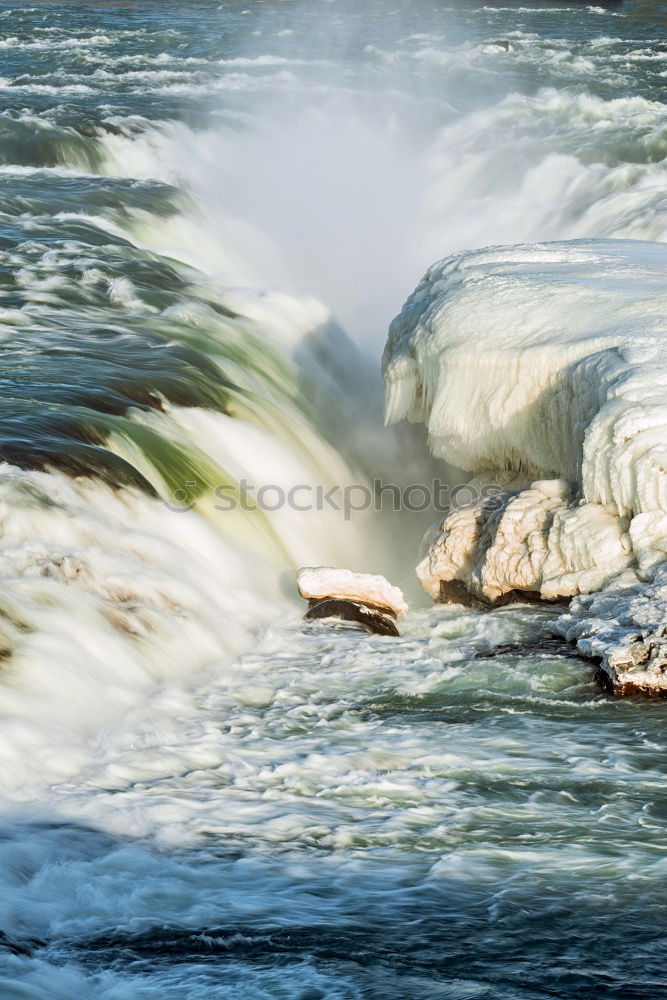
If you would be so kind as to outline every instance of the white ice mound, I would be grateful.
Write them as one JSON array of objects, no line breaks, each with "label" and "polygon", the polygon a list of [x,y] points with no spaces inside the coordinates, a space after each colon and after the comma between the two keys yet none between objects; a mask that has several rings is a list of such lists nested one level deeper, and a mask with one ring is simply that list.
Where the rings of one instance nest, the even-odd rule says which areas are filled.
[{"label": "white ice mound", "polygon": [[586,501],[615,505],[619,513],[636,514],[666,500],[664,429],[667,415],[667,246],[636,241],[580,241],[485,249],[452,256],[431,267],[390,327],[383,363],[388,423],[405,418],[426,422],[433,451],[451,464],[465,470],[515,469],[536,478],[563,478],[580,483]]},{"label": "white ice mound", "polygon": [[389,609],[398,617],[407,611],[408,606],[400,589],[391,585],[384,576],[355,573],[349,570],[326,567],[304,567],[297,573],[297,586],[300,594],[304,599],[319,600],[330,598],[354,600],[377,607]]},{"label": "white ice mound", "polygon": [[[418,573],[427,590],[437,599],[442,582],[459,580],[474,594],[493,600],[513,590],[535,592],[545,599],[586,594],[611,586],[621,572],[641,585],[655,577],[667,554],[667,246],[637,241],[584,240],[484,249],[449,257],[430,268],[391,326],[383,360],[387,422],[403,419],[426,422],[432,451],[453,466],[476,473],[478,484],[498,483],[495,495],[480,490],[478,502],[448,514],[430,540]],[[628,607],[621,631],[658,628],[643,602],[640,624]],[[614,631],[616,653],[620,633]],[[634,589],[632,607],[639,607]]]}]

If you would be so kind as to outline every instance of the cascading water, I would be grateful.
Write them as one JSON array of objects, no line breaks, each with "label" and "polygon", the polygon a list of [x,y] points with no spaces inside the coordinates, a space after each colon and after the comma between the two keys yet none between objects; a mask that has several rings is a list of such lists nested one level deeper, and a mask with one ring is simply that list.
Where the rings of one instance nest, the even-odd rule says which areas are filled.
[{"label": "cascading water", "polygon": [[[128,4],[0,4],[0,364],[0,653],[0,997],[17,999],[465,997],[656,997],[665,988],[661,944],[664,802],[662,706],[611,703],[596,689],[591,665],[545,635],[550,613],[513,608],[478,616],[458,608],[412,611],[398,640],[303,626],[292,583],[298,565],[328,563],[384,572],[408,588],[426,512],[309,510],[275,500],[299,485],[309,497],[382,479],[400,484],[427,482],[437,473],[419,436],[382,429],[379,358],[388,323],[428,264],[448,253],[499,242],[594,237],[665,240],[666,56],[660,28],[640,0],[598,6],[311,2],[200,2],[185,9],[147,0]],[[247,501],[246,484],[265,489],[265,504]]]}]

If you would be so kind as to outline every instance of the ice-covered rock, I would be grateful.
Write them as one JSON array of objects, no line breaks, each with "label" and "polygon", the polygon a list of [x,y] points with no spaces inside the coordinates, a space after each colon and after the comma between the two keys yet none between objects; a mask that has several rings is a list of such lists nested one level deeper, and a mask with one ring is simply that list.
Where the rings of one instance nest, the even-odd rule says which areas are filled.
[{"label": "ice-covered rock", "polygon": [[624,695],[636,693],[665,696],[667,692],[667,565],[663,564],[655,570],[650,583],[640,581],[631,573],[623,574],[601,592],[574,599],[568,612],[555,622],[555,630],[570,641],[576,642],[579,651],[592,658],[600,660],[602,678],[615,694]]},{"label": "ice-covered rock", "polygon": [[338,599],[355,601],[372,608],[387,611],[394,617],[399,617],[407,611],[407,604],[400,589],[391,585],[384,576],[355,573],[349,570],[329,567],[304,567],[297,573],[297,585],[300,595],[305,599],[311,601],[322,601],[330,599]]},{"label": "ice-covered rock", "polygon": [[388,423],[404,418],[427,423],[431,450],[451,465],[477,474],[471,485],[498,484],[494,497],[480,488],[478,501],[449,513],[431,536],[417,573],[428,592],[437,599],[444,584],[457,580],[475,595],[492,602],[515,590],[550,599],[590,594],[603,589],[603,595],[575,600],[563,627],[585,653],[600,657],[614,687],[630,690],[627,672],[646,675],[637,687],[658,686],[667,649],[661,634],[667,623],[667,349],[667,246],[636,241],[583,241],[491,248],[452,256],[431,267],[392,324],[383,361]]},{"label": "ice-covered rock", "polygon": [[433,535],[424,558],[417,567],[417,574],[426,591],[437,601],[443,592],[443,583],[455,580],[462,582],[471,594],[489,602],[497,602],[514,590],[550,600],[598,590],[604,583],[633,562],[632,548],[625,519],[615,516],[599,504],[573,503],[574,485],[563,480],[540,480],[528,485],[499,490],[491,497],[486,493],[482,499],[449,513]]}]

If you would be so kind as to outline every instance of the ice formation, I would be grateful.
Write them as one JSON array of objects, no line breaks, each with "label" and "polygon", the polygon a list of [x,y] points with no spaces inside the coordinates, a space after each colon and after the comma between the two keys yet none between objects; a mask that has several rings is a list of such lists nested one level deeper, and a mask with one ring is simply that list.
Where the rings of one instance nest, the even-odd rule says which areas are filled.
[{"label": "ice formation", "polygon": [[355,601],[377,608],[387,609],[398,617],[407,611],[407,605],[400,589],[391,585],[384,576],[356,573],[349,570],[326,567],[305,567],[299,570],[297,577],[297,584],[300,595],[305,599],[319,601],[330,598]]},{"label": "ice formation", "polygon": [[604,592],[595,598],[578,597],[559,626],[587,653],[600,658],[615,688],[626,690],[659,686],[667,649],[660,636],[667,627],[667,573],[664,566],[667,538],[667,246],[637,241],[582,240],[484,249],[449,257],[430,268],[391,326],[383,362],[387,422],[403,419],[426,422],[431,450],[451,465],[476,474],[471,484],[478,498],[466,508],[450,511],[430,538],[418,574],[429,594],[438,599],[442,582],[461,581],[472,594],[494,602],[513,591],[528,592],[550,600]]}]

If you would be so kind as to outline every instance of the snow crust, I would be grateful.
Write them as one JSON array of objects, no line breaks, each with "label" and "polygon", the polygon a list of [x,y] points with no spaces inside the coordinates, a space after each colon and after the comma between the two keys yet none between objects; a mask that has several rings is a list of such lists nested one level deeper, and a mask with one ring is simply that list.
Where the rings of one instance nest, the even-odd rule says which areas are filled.
[{"label": "snow crust", "polygon": [[316,600],[332,598],[356,600],[376,606],[390,608],[398,617],[406,612],[408,608],[401,590],[391,585],[384,576],[356,573],[349,570],[326,567],[304,567],[297,573],[297,584],[299,592],[303,598]]},{"label": "snow crust", "polygon": [[[533,592],[548,600],[606,591],[603,603],[574,602],[566,629],[589,653],[627,667],[625,647],[661,629],[667,604],[667,571],[662,567],[667,551],[667,246],[639,241],[582,240],[567,242],[489,248],[451,256],[431,267],[391,326],[383,361],[387,423],[405,418],[426,423],[431,450],[452,466],[475,473],[479,499],[462,509],[451,511],[426,541],[426,553],[417,571],[426,590],[437,599],[441,581],[461,580],[472,593],[492,601],[513,590]],[[582,625],[581,620],[599,612],[606,626]],[[648,583],[659,589],[648,601]],[[492,497],[483,484],[498,484]]]}]

